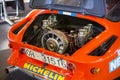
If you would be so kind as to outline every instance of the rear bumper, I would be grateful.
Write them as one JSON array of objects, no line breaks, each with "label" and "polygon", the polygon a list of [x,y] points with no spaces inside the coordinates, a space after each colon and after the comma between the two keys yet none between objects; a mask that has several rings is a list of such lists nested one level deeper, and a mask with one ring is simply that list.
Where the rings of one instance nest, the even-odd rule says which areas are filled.
[{"label": "rear bumper", "polygon": [[[50,77],[50,79],[57,80],[97,80],[95,79],[100,80],[112,80],[117,77],[119,76],[120,71],[119,71],[120,69],[117,70],[111,73],[109,72],[109,68],[108,63],[110,62],[102,61],[94,63],[80,63],[75,64],[76,66],[75,70],[72,72],[71,72],[67,70],[62,69],[51,65],[44,65],[46,64],[42,62],[31,58],[27,56],[26,55],[19,52],[19,49],[15,50],[12,50],[12,53],[8,60],[8,62],[10,65],[17,66],[21,68],[30,72],[31,73],[43,78],[46,78],[47,75],[49,80]],[[97,74],[92,74],[91,71],[92,68],[100,68],[100,72]],[[61,79],[57,79],[56,76],[60,78]],[[53,75],[55,76],[52,76]],[[109,77],[110,76],[112,77]]]}]

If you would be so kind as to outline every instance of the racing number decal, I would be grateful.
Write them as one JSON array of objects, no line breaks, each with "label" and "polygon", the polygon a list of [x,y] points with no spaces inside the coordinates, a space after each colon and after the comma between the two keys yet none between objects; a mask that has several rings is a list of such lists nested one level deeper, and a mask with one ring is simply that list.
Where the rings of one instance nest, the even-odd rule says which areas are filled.
[{"label": "racing number decal", "polygon": [[43,58],[44,62],[46,62],[50,64],[61,66],[65,68],[67,67],[67,66],[65,61],[61,59],[57,59],[57,61],[54,57],[50,57],[48,56],[42,55],[42,60]]}]

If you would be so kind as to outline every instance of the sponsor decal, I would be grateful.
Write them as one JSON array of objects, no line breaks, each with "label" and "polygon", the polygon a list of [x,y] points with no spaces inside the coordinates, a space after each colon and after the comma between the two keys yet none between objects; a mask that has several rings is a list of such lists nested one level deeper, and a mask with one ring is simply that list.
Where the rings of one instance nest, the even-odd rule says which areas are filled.
[{"label": "sponsor decal", "polygon": [[109,63],[110,68],[109,66],[109,72],[112,72],[120,67],[120,49],[118,50],[117,51],[118,57],[114,59],[114,60]]},{"label": "sponsor decal", "polygon": [[24,69],[28,70],[29,71],[34,72],[34,73],[39,75],[45,78],[52,80],[64,80],[65,78],[66,77],[62,75],[52,71],[46,69],[35,65],[29,63],[25,63],[24,65]]},{"label": "sponsor decal", "polygon": [[118,56],[120,56],[120,50],[117,50]]}]

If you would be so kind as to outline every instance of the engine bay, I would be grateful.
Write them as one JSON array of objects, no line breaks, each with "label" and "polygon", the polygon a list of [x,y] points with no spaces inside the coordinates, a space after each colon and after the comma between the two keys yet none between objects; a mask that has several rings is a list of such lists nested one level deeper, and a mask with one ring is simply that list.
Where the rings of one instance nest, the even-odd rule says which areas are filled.
[{"label": "engine bay", "polygon": [[44,48],[51,51],[56,52],[60,54],[67,54],[72,55],[74,52],[82,47],[99,34],[103,31],[104,31],[105,28],[99,24],[95,22],[88,20],[75,17],[65,15],[53,14],[41,14],[43,15],[39,15],[33,22],[26,31],[23,37],[23,40],[21,40],[25,43],[36,46],[42,48]]}]

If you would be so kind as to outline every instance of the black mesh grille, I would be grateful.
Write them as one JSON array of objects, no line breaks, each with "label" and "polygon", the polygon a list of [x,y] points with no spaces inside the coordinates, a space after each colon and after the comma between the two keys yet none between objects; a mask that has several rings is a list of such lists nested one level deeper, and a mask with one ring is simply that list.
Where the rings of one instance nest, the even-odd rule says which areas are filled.
[{"label": "black mesh grille", "polygon": [[106,51],[110,48],[117,38],[116,36],[113,36],[111,37],[101,45],[90,53],[89,55],[94,56],[100,56],[104,55]]}]

